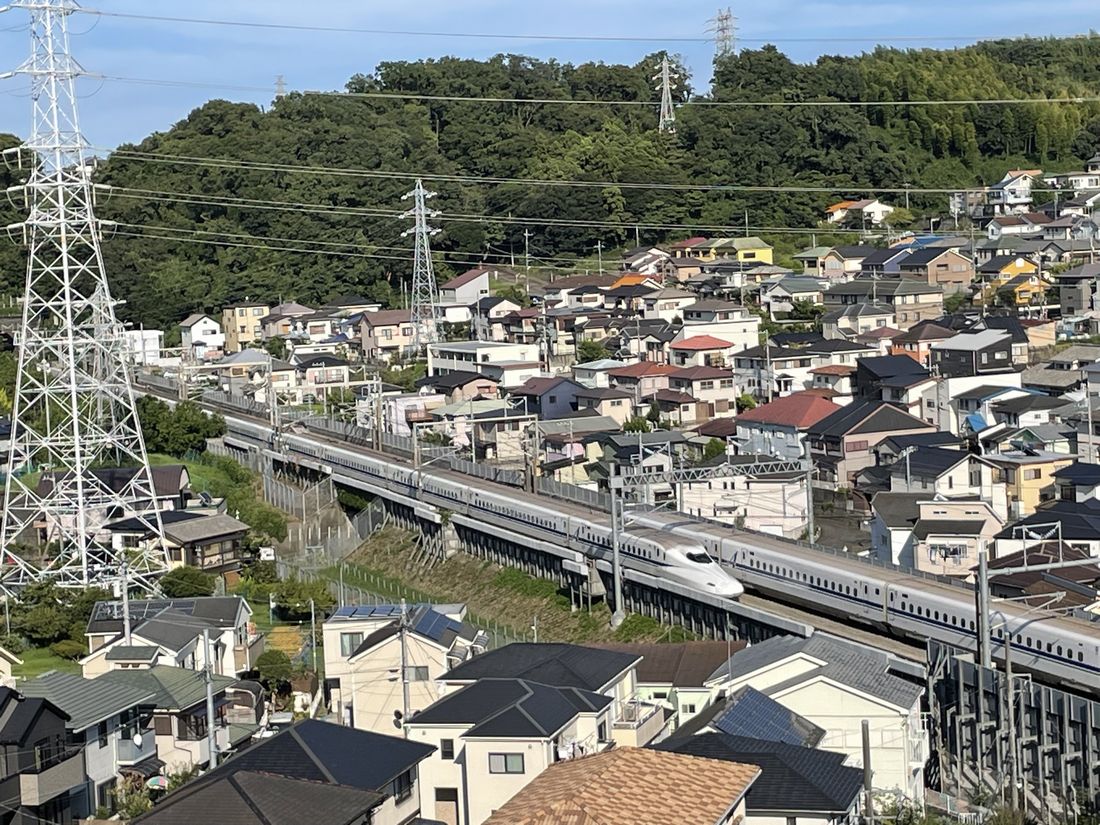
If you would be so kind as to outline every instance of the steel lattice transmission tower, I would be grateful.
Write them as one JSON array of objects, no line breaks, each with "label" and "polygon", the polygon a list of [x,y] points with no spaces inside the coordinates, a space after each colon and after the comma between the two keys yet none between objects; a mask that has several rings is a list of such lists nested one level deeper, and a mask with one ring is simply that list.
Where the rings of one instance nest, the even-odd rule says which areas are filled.
[{"label": "steel lattice transmission tower", "polygon": [[[5,159],[30,166],[26,183],[13,189],[25,198],[29,215],[21,228],[28,252],[8,476],[4,488],[2,588],[13,593],[32,581],[51,579],[66,587],[116,584],[126,576],[136,586],[150,588],[156,575],[167,569],[167,559],[150,467],[138,421],[122,326],[118,323],[103,265],[99,224],[94,216],[91,167],[78,122],[74,80],[84,72],[69,52],[68,18],[79,9],[74,0],[17,0],[7,8],[30,12],[31,58],[17,71],[30,77],[33,120],[30,139]],[[142,549],[124,550],[103,527],[107,521],[137,517]],[[37,535],[46,541],[26,551]],[[41,478],[19,473],[34,469]]]},{"label": "steel lattice transmission tower", "polygon": [[424,346],[439,341],[439,297],[431,254],[430,238],[441,231],[428,225],[429,219],[439,216],[440,212],[429,209],[426,202],[438,194],[425,190],[421,179],[417,179],[414,190],[404,196],[403,200],[413,199],[414,207],[401,216],[414,219],[414,226],[403,233],[403,236],[415,235],[414,265],[411,295],[411,323],[414,335],[413,350],[420,351]]},{"label": "steel lattice transmission tower", "polygon": [[707,31],[714,34],[716,51],[715,58],[721,58],[733,54],[736,47],[736,19],[733,15],[731,9],[727,7],[718,11],[715,17],[710,20]]},{"label": "steel lattice transmission tower", "polygon": [[676,129],[675,125],[676,117],[672,93],[672,82],[679,77],[672,70],[670,62],[666,54],[662,59],[658,74],[652,79],[660,81],[658,88],[661,93],[661,98],[659,122],[659,131],[671,134],[675,133]]}]

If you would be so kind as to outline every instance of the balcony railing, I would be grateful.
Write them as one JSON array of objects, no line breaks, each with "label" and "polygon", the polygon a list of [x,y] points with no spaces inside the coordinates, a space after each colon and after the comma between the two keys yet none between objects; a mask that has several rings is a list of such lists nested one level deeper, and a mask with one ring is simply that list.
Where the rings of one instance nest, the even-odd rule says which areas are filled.
[{"label": "balcony railing", "polygon": [[29,806],[41,805],[83,783],[84,779],[84,766],[81,747],[68,747],[40,761],[34,766],[24,771],[19,775],[21,804]]},{"label": "balcony railing", "polygon": [[119,739],[117,750],[117,761],[119,765],[132,765],[142,761],[147,758],[156,754],[155,736],[151,730],[142,734],[142,741],[139,747],[133,739]]},{"label": "balcony railing", "polygon": [[661,711],[660,705],[644,703],[635,699],[619,701],[616,710],[616,718],[614,722],[614,727],[619,728],[637,729],[643,726],[648,720]]}]

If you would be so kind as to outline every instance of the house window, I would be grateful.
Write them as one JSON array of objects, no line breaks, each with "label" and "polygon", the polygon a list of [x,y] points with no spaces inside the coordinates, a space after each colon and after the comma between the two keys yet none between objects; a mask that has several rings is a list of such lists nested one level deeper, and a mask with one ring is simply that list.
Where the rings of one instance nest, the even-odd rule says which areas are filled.
[{"label": "house window", "polygon": [[551,404],[556,404],[557,402],[557,397],[554,395],[550,395],[548,398],[548,402]]},{"label": "house window", "polygon": [[259,317],[263,315],[263,308],[255,307],[252,311],[253,316]]},{"label": "house window", "polygon": [[101,748],[106,747],[108,743],[108,731],[109,729],[107,721],[101,721],[98,726],[97,733],[98,746]]},{"label": "house window", "polygon": [[499,753],[495,754],[491,753],[488,757],[489,763],[489,772],[492,774],[522,774],[525,772],[524,767],[524,755],[521,753]]},{"label": "house window", "polygon": [[391,784],[391,793],[395,803],[399,803],[407,799],[412,795],[413,777],[413,772],[410,770],[403,773],[393,780]]},{"label": "house window", "polygon": [[613,407],[621,407],[623,403],[622,400],[612,400],[610,406]]},{"label": "house window", "polygon": [[238,317],[246,317],[246,313],[247,314],[245,309],[241,308],[242,309],[238,309],[237,313]]},{"label": "house window", "polygon": [[681,708],[681,712],[687,714],[692,714],[696,713],[696,704],[684,704]]},{"label": "house window", "polygon": [[340,633],[340,644],[341,656],[345,658],[350,657],[363,641],[363,632]]},{"label": "house window", "polygon": [[706,381],[700,381],[700,390],[712,390],[714,387],[714,383],[711,379]]},{"label": "house window", "polygon": [[429,670],[427,666],[408,666],[406,669],[407,677],[410,682],[424,682],[429,680]]},{"label": "house window", "polygon": [[1041,469],[1025,469],[1023,476],[1024,480],[1037,480],[1041,478]]},{"label": "house window", "polygon": [[454,739],[440,739],[440,754],[442,759],[449,760],[454,760]]}]

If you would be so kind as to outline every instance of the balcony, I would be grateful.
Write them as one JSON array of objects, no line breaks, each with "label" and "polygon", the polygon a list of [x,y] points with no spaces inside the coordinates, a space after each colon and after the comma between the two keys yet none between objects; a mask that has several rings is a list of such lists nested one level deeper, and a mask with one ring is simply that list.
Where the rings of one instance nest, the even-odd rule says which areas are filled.
[{"label": "balcony", "polygon": [[662,729],[664,720],[662,706],[655,704],[643,703],[636,699],[630,699],[617,703],[615,710],[615,720],[613,724],[613,737],[616,744],[621,746],[642,747],[654,740]]},{"label": "balcony", "polygon": [[119,739],[117,743],[116,761],[119,766],[127,766],[136,764],[150,757],[155,756],[157,752],[154,732],[150,730],[142,733],[142,741],[140,746],[136,745],[133,739]]},{"label": "balcony", "polygon": [[240,673],[245,671],[252,670],[257,659],[265,650],[265,635],[254,631],[251,625],[247,643],[234,646],[234,660],[235,672]]},{"label": "balcony", "polygon": [[27,770],[19,775],[20,791],[20,804],[27,806],[38,806],[84,783],[84,764],[81,748],[67,748],[58,754],[40,762],[40,766]]}]

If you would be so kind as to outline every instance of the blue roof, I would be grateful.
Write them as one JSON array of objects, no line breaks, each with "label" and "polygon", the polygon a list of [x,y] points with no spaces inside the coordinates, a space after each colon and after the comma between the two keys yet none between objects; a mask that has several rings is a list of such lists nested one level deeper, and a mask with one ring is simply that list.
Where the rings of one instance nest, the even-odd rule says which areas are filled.
[{"label": "blue roof", "polygon": [[980,432],[988,427],[983,417],[980,413],[973,413],[968,415],[965,420],[968,427],[975,433]]}]

